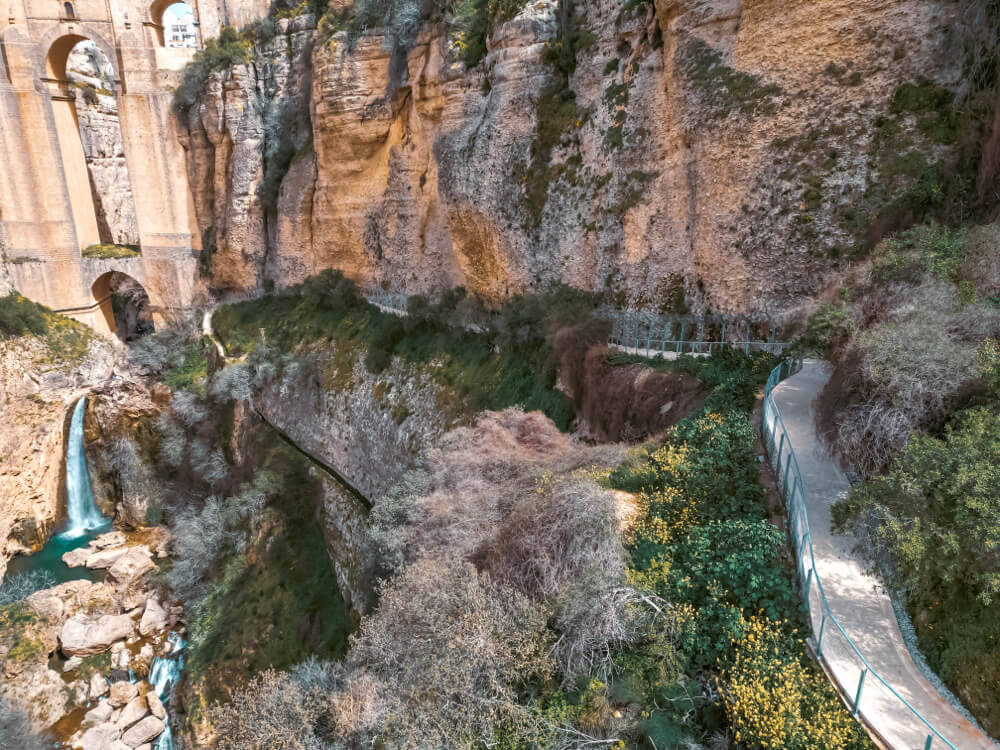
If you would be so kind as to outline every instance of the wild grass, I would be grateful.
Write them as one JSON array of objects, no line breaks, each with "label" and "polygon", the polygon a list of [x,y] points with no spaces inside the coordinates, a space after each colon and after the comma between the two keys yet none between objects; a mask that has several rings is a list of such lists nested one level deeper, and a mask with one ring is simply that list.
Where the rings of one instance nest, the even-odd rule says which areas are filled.
[{"label": "wild grass", "polygon": [[107,259],[121,259],[138,257],[142,256],[139,245],[124,245],[104,243],[96,243],[88,246],[82,250],[82,257],[86,258]]}]

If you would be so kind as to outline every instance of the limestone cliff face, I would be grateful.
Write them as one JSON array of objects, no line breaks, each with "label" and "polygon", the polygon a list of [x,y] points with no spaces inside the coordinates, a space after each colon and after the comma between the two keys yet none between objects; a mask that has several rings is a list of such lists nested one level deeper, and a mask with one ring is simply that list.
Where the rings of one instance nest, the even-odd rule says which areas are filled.
[{"label": "limestone cliff face", "polygon": [[[189,170],[202,229],[215,243],[210,283],[218,289],[247,289],[269,280],[285,286],[326,267],[339,267],[361,280],[419,293],[459,284],[492,299],[555,280],[613,294],[620,304],[667,307],[684,292],[690,304],[735,312],[782,311],[817,290],[837,268],[837,257],[859,239],[855,217],[879,211],[870,188],[880,183],[879,126],[900,86],[926,78],[943,86],[957,85],[961,56],[953,5],[927,0],[826,0],[791,4],[777,0],[669,0],[629,6],[620,0],[580,0],[573,7],[578,27],[588,32],[566,90],[541,53],[558,32],[556,4],[538,0],[496,31],[484,61],[470,71],[451,58],[444,29],[426,28],[404,61],[393,55],[380,34],[364,35],[351,44],[343,33],[326,40],[308,29],[312,19],[299,18],[259,53],[263,64],[239,67],[216,78],[188,121]],[[264,176],[259,147],[263,120],[253,102],[262,89],[287,100],[309,82],[312,144],[301,143],[282,181],[273,219],[264,220],[257,188]]]},{"label": "limestone cliff face", "polygon": [[60,513],[65,433],[70,406],[91,388],[107,379],[112,373],[117,354],[108,343],[94,338],[87,355],[81,362],[66,364],[54,363],[44,342],[30,336],[0,341],[0,423],[4,426],[0,433],[0,537],[0,578],[6,569],[7,561],[14,554],[27,551],[44,540]]}]

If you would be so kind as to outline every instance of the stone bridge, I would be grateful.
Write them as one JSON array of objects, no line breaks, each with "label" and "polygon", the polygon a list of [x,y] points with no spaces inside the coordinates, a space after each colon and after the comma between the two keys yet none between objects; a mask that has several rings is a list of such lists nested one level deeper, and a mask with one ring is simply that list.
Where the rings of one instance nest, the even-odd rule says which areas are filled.
[{"label": "stone bridge", "polygon": [[[120,271],[136,278],[146,288],[155,318],[168,310],[189,305],[194,295],[200,240],[183,150],[177,136],[178,126],[171,108],[172,90],[180,81],[180,71],[196,50],[164,46],[163,13],[175,0],[89,0],[5,0],[0,25],[0,262],[13,284],[22,294],[105,331],[109,328],[108,272]],[[99,241],[95,208],[77,120],[75,99],[67,77],[67,57],[81,40],[92,40],[111,63],[126,164],[135,204],[141,257],[122,260],[94,261],[82,257],[82,249]],[[223,24],[242,25],[267,12],[267,0],[190,0],[199,40],[217,35]]]}]

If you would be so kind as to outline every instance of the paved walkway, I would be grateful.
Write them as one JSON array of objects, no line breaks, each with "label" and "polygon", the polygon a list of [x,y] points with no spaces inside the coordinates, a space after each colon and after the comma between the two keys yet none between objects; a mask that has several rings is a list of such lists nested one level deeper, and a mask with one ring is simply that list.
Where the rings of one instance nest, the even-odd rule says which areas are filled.
[{"label": "paved walkway", "polygon": [[[806,360],[801,371],[778,385],[772,395],[785,425],[800,468],[817,572],[834,616],[875,671],[915,708],[958,750],[994,750],[999,746],[957,712],[920,673],[905,647],[891,603],[879,580],[869,574],[853,553],[854,537],[831,534],[830,506],[849,492],[848,481],[816,434],[813,401],[831,376],[828,363]],[[860,706],[862,719],[894,750],[923,750],[929,731],[873,674],[866,675]],[[828,620],[823,631],[822,658],[850,702],[854,701],[860,678],[860,660],[834,625]],[[810,606],[815,634],[819,632],[822,609],[815,581],[810,588]],[[930,747],[935,750],[948,746],[936,736]],[[808,561],[807,545],[802,556]]]}]

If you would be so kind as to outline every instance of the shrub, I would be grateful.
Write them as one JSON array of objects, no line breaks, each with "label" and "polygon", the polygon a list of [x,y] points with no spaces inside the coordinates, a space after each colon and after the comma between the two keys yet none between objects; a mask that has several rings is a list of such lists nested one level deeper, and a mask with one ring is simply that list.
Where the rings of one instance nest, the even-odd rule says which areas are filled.
[{"label": "shrub", "polygon": [[319,690],[306,688],[286,673],[267,670],[244,685],[236,687],[229,702],[213,706],[209,713],[209,719],[218,738],[218,747],[222,750],[270,750],[274,748],[295,748],[299,750],[322,750],[328,746],[317,736],[316,727],[324,713],[326,696]]},{"label": "shrub", "polygon": [[847,750],[870,747],[863,731],[842,707],[833,689],[822,672],[804,667],[802,638],[789,638],[776,623],[763,618],[754,618],[748,625],[745,634],[737,640],[735,662],[724,672],[721,686],[726,710],[734,737],[740,746],[757,750],[809,750],[820,747]]},{"label": "shrub", "polygon": [[190,108],[197,103],[206,86],[211,74],[230,68],[234,65],[248,61],[251,44],[250,39],[229,26],[222,28],[218,38],[206,40],[204,46],[184,68],[182,81],[174,94],[174,107],[183,118]]},{"label": "shrub", "polygon": [[893,463],[892,471],[884,478],[866,484],[852,492],[850,503],[856,513],[876,505],[885,508],[886,522],[873,532],[888,543],[897,564],[894,579],[922,603],[939,598],[954,588],[967,587],[984,606],[989,606],[1000,591],[1000,555],[989,551],[1000,549],[1000,475],[995,462],[1000,446],[1000,417],[985,409],[975,409],[958,415],[946,429],[943,437],[916,436]]},{"label": "shrub", "polygon": [[470,68],[478,64],[487,53],[487,40],[496,28],[504,22],[515,17],[525,5],[526,0],[458,0],[454,5],[451,27],[451,36],[455,47],[466,66]]},{"label": "shrub", "polygon": [[[532,678],[550,673],[544,615],[521,595],[477,572],[473,566],[460,560],[420,560],[382,589],[379,609],[362,623],[348,656],[350,665],[373,680],[366,692],[376,695],[385,706],[383,738],[392,746],[422,748],[467,746],[473,738],[488,742],[498,724],[519,723],[526,710],[517,703],[518,688]],[[364,731],[365,727],[337,727],[344,733]]]},{"label": "shrub", "polygon": [[0,336],[5,337],[21,336],[29,333],[38,336],[44,335],[48,329],[48,323],[46,315],[47,309],[42,306],[27,299],[16,292],[11,292],[5,296],[0,298]]},{"label": "shrub", "polygon": [[34,570],[17,574],[7,575],[0,584],[0,607],[23,600],[37,591],[52,587],[56,584],[56,580],[52,573],[42,570]]}]

